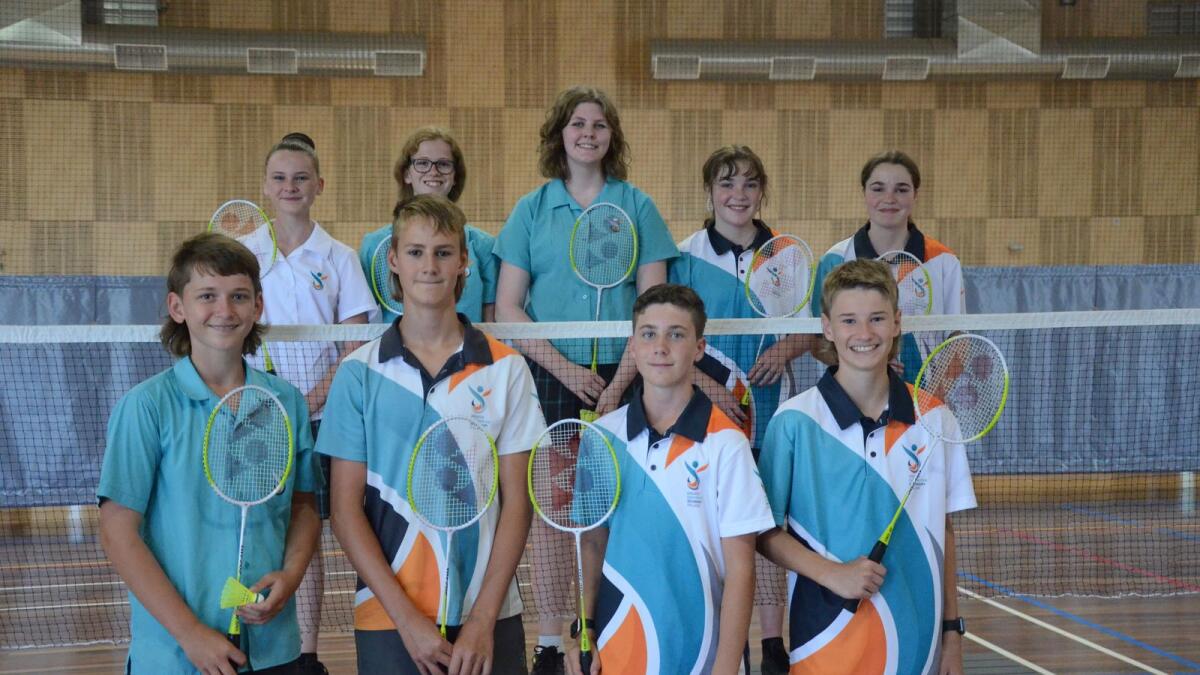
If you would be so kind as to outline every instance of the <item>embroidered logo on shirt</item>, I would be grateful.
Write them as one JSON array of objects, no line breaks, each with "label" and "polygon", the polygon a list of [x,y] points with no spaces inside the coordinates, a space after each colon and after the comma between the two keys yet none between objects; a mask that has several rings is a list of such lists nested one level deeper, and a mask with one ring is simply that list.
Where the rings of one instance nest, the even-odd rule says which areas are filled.
[{"label": "embroidered logo on shirt", "polygon": [[919,455],[923,454],[925,450],[925,446],[919,448],[914,444],[910,446],[901,446],[909,458],[908,466],[910,473],[916,474],[920,468],[920,460]]},{"label": "embroidered logo on shirt", "polygon": [[487,402],[486,399],[491,393],[491,389],[486,389],[481,385],[476,386],[467,386],[473,399],[471,403],[472,408],[475,413],[481,413],[485,410]]},{"label": "embroidered logo on shirt", "polygon": [[325,273],[320,272],[310,271],[310,275],[312,278],[312,284],[315,290],[323,290],[328,277]]},{"label": "embroidered logo on shirt", "polygon": [[700,474],[710,468],[707,463],[701,465],[698,460],[693,460],[689,462],[685,461],[684,465],[689,475],[686,484],[689,490],[687,494],[687,504],[694,507],[702,505],[702,495],[699,491],[701,483]]}]

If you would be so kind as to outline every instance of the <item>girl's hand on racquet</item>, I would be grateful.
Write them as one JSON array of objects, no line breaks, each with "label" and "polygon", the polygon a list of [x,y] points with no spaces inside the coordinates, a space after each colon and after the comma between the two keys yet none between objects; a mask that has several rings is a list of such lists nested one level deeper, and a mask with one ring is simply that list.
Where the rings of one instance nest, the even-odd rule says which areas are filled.
[{"label": "girl's hand on racquet", "polygon": [[261,593],[269,589],[269,593],[260,603],[252,603],[239,607],[237,611],[239,617],[244,623],[255,624],[265,624],[275,617],[286,605],[287,600],[291,597],[299,586],[300,580],[295,578],[283,571],[274,571],[266,574],[248,589],[254,593]]},{"label": "girl's hand on racquet", "polygon": [[835,563],[831,561],[831,567],[818,582],[840,597],[850,599],[866,599],[878,591],[882,584],[887,571],[883,565],[873,562],[864,556],[846,563]]},{"label": "girl's hand on racquet", "polygon": [[570,389],[572,393],[588,406],[594,406],[606,389],[607,384],[603,378],[586,367],[569,362],[567,362],[562,371],[551,373]]},{"label": "girl's hand on racquet", "polygon": [[234,646],[226,636],[207,626],[198,625],[197,629],[188,631],[180,638],[180,644],[192,665],[203,675],[237,675],[238,667],[245,665],[247,661],[246,655]]},{"label": "girl's hand on racquet", "polygon": [[744,427],[747,421],[747,414],[740,404],[740,402],[733,392],[704,373],[699,373],[694,380],[701,390],[710,400],[716,406],[740,427]]},{"label": "girl's hand on racquet", "polygon": [[595,407],[595,411],[598,416],[604,415],[616,409],[620,406],[620,397],[624,393],[610,383],[604,390],[596,402]]},{"label": "girl's hand on racquet", "polygon": [[403,627],[397,629],[407,650],[418,670],[423,675],[442,675],[451,663],[453,645],[441,636],[437,626],[429,619],[423,617],[417,620],[404,622]]},{"label": "girl's hand on racquet", "polygon": [[783,376],[790,364],[791,360],[790,348],[782,341],[776,343],[761,353],[747,375],[752,386],[767,386],[775,384]]},{"label": "girl's hand on racquet", "polygon": [[447,675],[490,675],[494,650],[494,622],[490,622],[471,618],[463,626],[452,647],[452,656]]}]

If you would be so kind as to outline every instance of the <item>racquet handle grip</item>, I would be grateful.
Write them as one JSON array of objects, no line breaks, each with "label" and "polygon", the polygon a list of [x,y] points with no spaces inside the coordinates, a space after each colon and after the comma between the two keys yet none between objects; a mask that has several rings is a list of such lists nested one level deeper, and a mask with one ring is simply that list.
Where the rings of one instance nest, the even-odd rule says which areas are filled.
[{"label": "racquet handle grip", "polygon": [[592,652],[590,651],[581,651],[580,658],[581,671],[583,675],[590,675],[592,666],[593,656]]},{"label": "racquet handle grip", "polygon": [[[880,563],[887,549],[888,545],[882,541],[877,541],[867,558],[873,562]],[[846,599],[842,608],[854,614],[857,610],[860,603],[860,599]]]}]

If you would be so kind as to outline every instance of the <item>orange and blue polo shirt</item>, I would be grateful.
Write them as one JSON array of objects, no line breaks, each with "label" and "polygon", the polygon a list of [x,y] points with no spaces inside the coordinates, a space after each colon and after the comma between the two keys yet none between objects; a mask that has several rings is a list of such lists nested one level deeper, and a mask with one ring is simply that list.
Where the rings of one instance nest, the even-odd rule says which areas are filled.
[{"label": "orange and blue polo shirt", "polygon": [[630,403],[596,422],[608,434],[616,450],[621,476],[621,498],[608,522],[609,535],[593,619],[604,670],[629,675],[648,673],[709,673],[716,655],[725,564],[720,539],[763,532],[774,525],[746,438],[736,425],[696,388],[690,401],[667,434],[660,436],[648,425],[639,390]]},{"label": "orange and blue polo shirt", "polygon": [[[396,578],[416,607],[433,620],[437,614],[442,583],[449,583],[448,625],[463,624],[481,588],[499,517],[499,498],[478,522],[454,534],[449,580],[441,578],[445,573],[446,535],[423,525],[410,509],[407,492],[407,473],[412,450],[423,431],[444,417],[467,416],[481,425],[495,440],[500,455],[527,452],[546,427],[527,364],[516,351],[476,329],[461,313],[458,318],[465,328],[463,344],[438,373],[430,375],[405,346],[397,319],[381,336],[351,353],[340,365],[332,384],[316,452],[368,465],[363,509]],[[371,590],[359,578],[355,598],[355,628],[359,630],[391,630],[396,628]],[[514,579],[510,584],[498,618],[514,617],[523,609]]]},{"label": "orange and blue polo shirt", "polygon": [[[961,261],[945,244],[923,234],[911,221],[908,226],[908,239],[904,250],[920,260],[929,273],[934,295],[931,314],[966,314],[965,293]],[[818,265],[812,302],[812,317],[821,316],[821,289],[825,278],[834,268],[846,261],[857,259],[875,259],[884,252],[877,252],[867,236],[871,223],[867,223],[851,237],[836,244],[822,257]],[[914,381],[923,360],[944,337],[940,332],[918,334],[904,333],[899,357],[904,366],[905,379],[910,382]]]},{"label": "orange and blue polo shirt", "polygon": [[[790,673],[927,673],[937,665],[941,638],[946,514],[975,507],[976,503],[964,446],[936,440],[915,417],[912,388],[889,370],[889,404],[881,420],[865,417],[834,377],[836,367],[829,369],[816,386],[783,403],[770,423],[759,464],[776,524],[817,554],[842,563],[867,555],[892,518],[910,482],[923,463],[927,463],[896,527],[883,561],[888,571],[880,591],[851,613],[842,608],[843,599],[810,579],[789,572]],[[926,424],[956,426],[953,416],[938,402],[930,398]]]},{"label": "orange and blue polo shirt", "polygon": [[[762,318],[752,308],[745,292],[745,281],[756,251],[777,234],[759,220],[753,221],[755,236],[749,247],[742,248],[720,234],[711,220],[704,227],[679,243],[680,256],[669,262],[669,282],[692,287],[704,302],[706,314],[709,318]],[[747,425],[742,429],[751,440],[752,447],[759,447],[766,425],[780,400],[780,384],[750,388],[748,375],[760,353],[775,345],[776,335],[713,335],[706,341],[705,356],[696,364],[699,370],[728,388],[740,401],[747,388],[752,390]]]}]

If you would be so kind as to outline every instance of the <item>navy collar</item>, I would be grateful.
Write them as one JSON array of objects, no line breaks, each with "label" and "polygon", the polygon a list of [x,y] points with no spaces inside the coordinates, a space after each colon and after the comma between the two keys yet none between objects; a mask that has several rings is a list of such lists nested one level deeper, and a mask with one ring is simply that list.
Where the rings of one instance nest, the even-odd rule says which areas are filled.
[{"label": "navy collar", "polygon": [[739,255],[746,250],[755,251],[772,238],[773,234],[763,221],[755,219],[751,222],[755,230],[755,236],[749,248],[743,248],[733,243],[715,228],[715,220],[710,218],[705,223],[705,229],[708,235],[711,247],[717,255],[723,255],[732,251]]},{"label": "navy collar", "polygon": [[[834,377],[838,366],[831,366],[818,382],[817,387],[825,402],[830,409],[840,428],[844,430],[861,421],[866,417]],[[889,400],[887,413],[890,419],[911,425],[916,423],[913,400],[905,383],[889,366],[888,370],[889,384]]]},{"label": "navy collar", "polygon": [[[459,370],[467,364],[476,364],[489,365],[494,363],[486,334],[474,327],[465,315],[458,313],[457,318],[464,328],[463,344],[461,351],[456,354],[461,356],[461,364],[453,370]],[[399,356],[411,365],[421,370],[420,362],[405,347],[403,337],[399,329],[399,323],[405,317],[401,315],[394,320],[392,324],[382,335],[379,351],[379,359],[382,363]]]},{"label": "navy collar", "polygon": [[[707,435],[708,424],[712,413],[712,402],[693,384],[693,395],[675,422],[667,431],[664,437],[676,434],[686,437],[698,443],[703,442]],[[630,441],[648,429],[653,432],[648,424],[642,399],[642,387],[636,388],[628,405],[626,435]]]},{"label": "navy collar", "polygon": [[[869,222],[856,232],[853,238],[855,257],[862,259],[875,259],[879,257],[880,253],[876,251],[869,238],[868,234],[871,224]],[[926,256],[925,238],[922,232],[910,221],[907,226],[908,232],[908,238],[904,250],[916,257],[918,261],[925,262]]]}]

